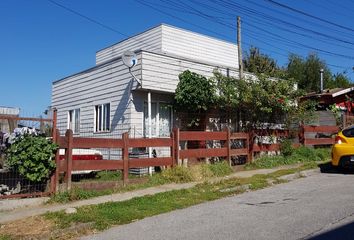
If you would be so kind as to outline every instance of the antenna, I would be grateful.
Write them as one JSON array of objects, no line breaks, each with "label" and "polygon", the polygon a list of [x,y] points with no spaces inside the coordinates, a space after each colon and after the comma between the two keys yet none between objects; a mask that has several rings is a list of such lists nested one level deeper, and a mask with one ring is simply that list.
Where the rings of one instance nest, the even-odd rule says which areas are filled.
[{"label": "antenna", "polygon": [[136,64],[137,66],[138,60],[135,53],[132,51],[125,51],[122,56],[122,60],[125,66],[126,65],[128,67],[129,71],[132,76],[138,83],[141,87],[141,82],[132,72],[131,70]]}]

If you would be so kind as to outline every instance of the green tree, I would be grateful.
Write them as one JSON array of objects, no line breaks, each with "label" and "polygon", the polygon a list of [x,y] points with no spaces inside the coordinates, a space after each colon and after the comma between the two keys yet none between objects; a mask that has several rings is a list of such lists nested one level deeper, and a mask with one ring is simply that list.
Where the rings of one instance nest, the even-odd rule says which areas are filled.
[{"label": "green tree", "polygon": [[350,86],[350,81],[348,77],[343,73],[332,75],[330,70],[326,63],[322,60],[314,53],[310,53],[306,58],[302,58],[302,57],[294,54],[290,54],[288,60],[287,69],[286,67],[287,77],[296,80],[299,88],[304,90],[307,92],[313,92],[311,91],[319,92],[320,88],[320,70],[323,69],[324,71],[323,77],[324,81],[324,88],[338,88],[336,87],[344,88]]},{"label": "green tree", "polygon": [[196,73],[187,70],[179,75],[179,82],[176,89],[175,96],[175,103],[174,105],[177,111],[190,113],[193,115],[190,115],[191,119],[189,125],[199,125],[201,115],[204,114],[213,107],[215,106],[216,100],[216,91],[214,82],[210,79]]},{"label": "green tree", "polygon": [[247,53],[246,52],[245,57],[243,61],[244,66],[246,71],[257,74],[267,74],[265,75],[270,76],[274,77],[277,76],[281,76],[282,72],[282,71],[278,66],[275,60],[269,56],[265,54],[262,54],[259,49],[255,47],[251,47]]},{"label": "green tree", "polygon": [[294,86],[294,82],[290,80],[273,80],[261,74],[257,79],[236,79],[231,77],[227,77],[216,71],[213,79],[216,83],[217,91],[217,105],[219,108],[227,111],[229,118],[241,111],[243,123],[245,128],[252,128],[257,125],[266,122],[271,123],[280,122],[289,113],[295,111],[296,106],[295,102],[297,97],[299,97],[301,93]]},{"label": "green tree", "polygon": [[333,86],[332,88],[338,87],[347,88],[352,86],[351,82],[348,76],[346,76],[344,72],[342,73],[337,73],[333,75]]}]

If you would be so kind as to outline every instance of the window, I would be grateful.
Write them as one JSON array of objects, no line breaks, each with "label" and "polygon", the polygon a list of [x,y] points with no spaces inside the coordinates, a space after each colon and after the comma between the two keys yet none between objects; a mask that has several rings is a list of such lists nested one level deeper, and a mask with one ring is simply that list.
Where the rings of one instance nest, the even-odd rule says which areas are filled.
[{"label": "window", "polygon": [[[158,102],[155,102],[151,103],[151,125],[152,137],[169,137],[170,135],[171,128],[172,124],[172,110],[170,105],[166,103]],[[144,135],[147,136],[149,135],[148,128],[148,108],[147,103],[144,103]]]},{"label": "window", "polygon": [[79,133],[80,131],[80,109],[75,109],[73,110],[69,110],[68,115],[68,126],[67,128],[72,130],[74,134],[75,133]]},{"label": "window", "polygon": [[94,131],[97,132],[106,132],[110,130],[110,103],[105,103],[107,104],[96,105],[95,108],[95,126]]}]

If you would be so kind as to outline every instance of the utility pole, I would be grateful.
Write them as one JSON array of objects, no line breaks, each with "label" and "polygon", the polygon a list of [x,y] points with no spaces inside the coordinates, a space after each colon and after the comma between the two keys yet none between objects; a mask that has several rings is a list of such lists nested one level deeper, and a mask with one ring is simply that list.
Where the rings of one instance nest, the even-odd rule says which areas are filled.
[{"label": "utility pole", "polygon": [[322,67],[320,70],[320,93],[323,93],[323,87],[324,89],[323,84],[323,76],[324,70]]},{"label": "utility pole", "polygon": [[241,38],[241,18],[239,15],[237,18],[237,39],[238,51],[238,55],[239,79],[242,79],[243,77],[243,68],[242,55]]}]

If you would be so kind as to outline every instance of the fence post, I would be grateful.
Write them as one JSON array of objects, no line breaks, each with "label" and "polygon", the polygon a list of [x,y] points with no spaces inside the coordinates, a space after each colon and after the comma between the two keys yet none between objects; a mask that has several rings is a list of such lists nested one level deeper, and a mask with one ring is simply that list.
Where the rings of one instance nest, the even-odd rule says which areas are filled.
[{"label": "fence post", "polygon": [[170,155],[172,159],[171,167],[174,167],[175,165],[176,160],[175,157],[175,150],[176,152],[175,148],[176,144],[175,143],[175,133],[174,129],[173,129],[170,135],[170,137],[172,141],[172,146],[170,148]]},{"label": "fence post", "polygon": [[179,135],[180,131],[179,128],[175,128],[173,129],[174,133],[174,143],[175,145],[174,150],[175,150],[174,154],[174,158],[175,164],[179,165],[179,161],[180,157],[179,152],[180,151],[179,148],[179,139],[180,133]]},{"label": "fence post", "polygon": [[128,132],[124,132],[122,136],[123,144],[122,152],[123,158],[123,184],[125,187],[129,180],[129,144],[129,137]]},{"label": "fence post", "polygon": [[[51,177],[51,193],[53,193],[58,192],[59,180],[60,167],[59,156],[60,156],[59,153],[60,149],[58,148],[55,154],[55,163],[56,167],[54,172]],[[59,142],[60,134],[58,129],[55,129],[57,130],[52,132],[56,134],[57,135],[53,135],[53,143],[59,145]]]},{"label": "fence post", "polygon": [[55,108],[53,109],[52,124],[52,136],[54,139],[57,135],[56,132],[58,131],[57,126],[57,109]]},{"label": "fence post", "polygon": [[305,137],[304,126],[302,123],[299,128],[299,133],[298,135],[299,139],[299,143],[303,145],[305,145]]},{"label": "fence post", "polygon": [[253,138],[254,134],[252,129],[249,133],[248,144],[248,149],[249,155],[248,153],[248,158],[247,162],[249,162],[249,163],[253,161],[253,147],[254,143]]},{"label": "fence post", "polygon": [[227,160],[230,167],[231,167],[231,142],[230,138],[231,138],[230,128],[228,126],[226,130],[227,136],[226,142],[227,150]]},{"label": "fence post", "polygon": [[71,188],[72,182],[72,159],[73,141],[73,133],[71,129],[68,129],[65,135],[67,143],[66,153],[66,158],[67,166],[65,178],[66,178],[66,185],[68,192]]}]

